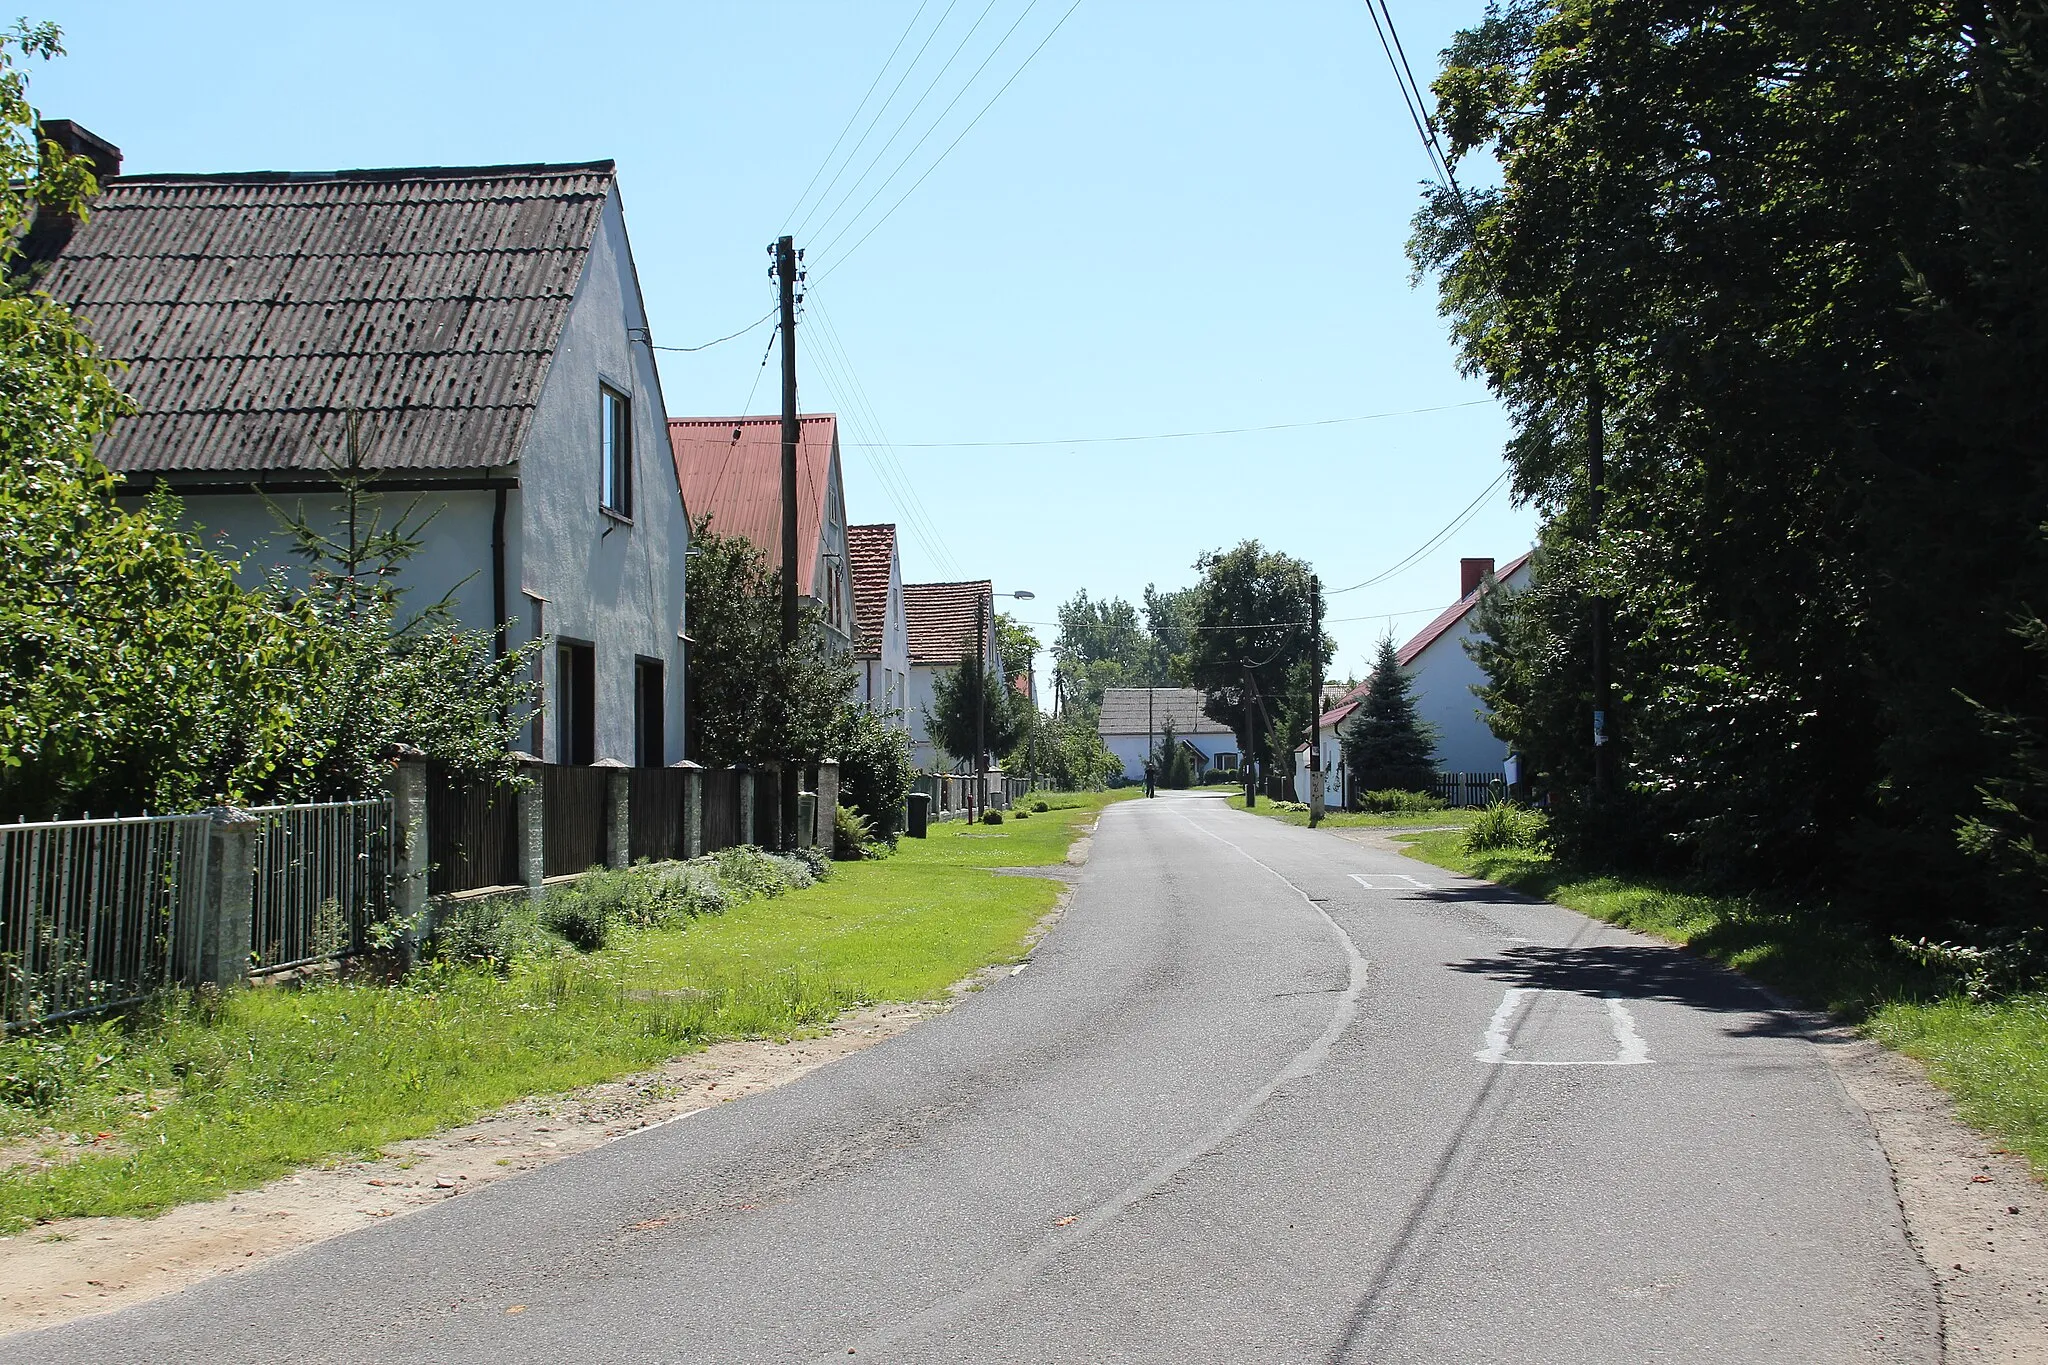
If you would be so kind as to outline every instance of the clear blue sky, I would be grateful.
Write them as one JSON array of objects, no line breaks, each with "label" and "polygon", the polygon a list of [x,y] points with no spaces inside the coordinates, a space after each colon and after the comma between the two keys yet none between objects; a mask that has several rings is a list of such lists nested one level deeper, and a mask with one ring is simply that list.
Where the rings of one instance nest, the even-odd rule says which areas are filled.
[{"label": "clear blue sky", "polygon": [[[981,577],[1038,594],[1016,614],[1041,623],[1078,587],[1100,596],[1186,585],[1197,553],[1252,537],[1312,561],[1332,589],[1376,576],[1426,542],[1499,474],[1505,421],[1481,385],[1459,378],[1430,286],[1412,287],[1402,248],[1427,166],[1361,2],[1325,0],[1260,5],[1087,0],[912,196],[855,252],[851,246],[943,150],[1068,8],[1067,0],[959,0],[822,211],[838,202],[964,36],[960,57],[834,221],[803,230],[815,287],[799,347],[804,408],[861,415],[843,429],[850,515],[902,525],[907,578]],[[39,14],[65,27],[70,56],[30,74],[44,115],[74,118],[123,147],[130,171],[223,171],[615,159],[657,343],[689,346],[747,325],[773,304],[765,251],[919,7],[917,0],[852,3],[185,5],[51,2]],[[1514,556],[1530,544],[1535,519],[1500,493],[1441,548],[1384,584],[1331,598],[1337,676],[1357,672],[1388,623],[1403,638],[1454,596],[1460,555]],[[732,415],[761,376],[750,410],[774,410],[776,370],[759,371],[766,329],[699,354],[662,354],[670,415]],[[1426,83],[1451,30],[1478,18],[1480,0],[1391,0],[1411,60]],[[1230,437],[989,449],[921,444],[1126,435],[1306,422],[1436,407],[1431,413]],[[1021,13],[1023,20],[890,188],[853,216]],[[849,147],[948,4],[932,0],[850,136]],[[889,487],[899,469],[934,531],[921,536]]]}]

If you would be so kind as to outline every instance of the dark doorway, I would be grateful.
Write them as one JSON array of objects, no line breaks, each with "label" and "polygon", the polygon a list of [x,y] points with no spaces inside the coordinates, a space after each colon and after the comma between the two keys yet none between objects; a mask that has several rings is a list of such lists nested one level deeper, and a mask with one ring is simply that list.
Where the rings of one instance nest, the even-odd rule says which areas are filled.
[{"label": "dark doorway", "polygon": [[557,686],[558,762],[564,765],[585,766],[595,762],[595,722],[594,649],[588,644],[561,642],[557,650]]},{"label": "dark doorway", "polygon": [[639,658],[635,667],[635,713],[636,765],[645,768],[657,768],[665,765],[665,671],[661,660]]}]

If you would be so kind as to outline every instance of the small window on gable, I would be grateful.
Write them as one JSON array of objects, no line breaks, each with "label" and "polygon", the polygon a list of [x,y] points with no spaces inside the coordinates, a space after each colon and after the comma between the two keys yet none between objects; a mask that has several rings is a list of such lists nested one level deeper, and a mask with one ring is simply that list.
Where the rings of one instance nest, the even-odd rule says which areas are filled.
[{"label": "small window on gable", "polygon": [[630,399],[608,386],[601,386],[602,462],[601,503],[604,509],[621,517],[632,516],[632,432]]}]

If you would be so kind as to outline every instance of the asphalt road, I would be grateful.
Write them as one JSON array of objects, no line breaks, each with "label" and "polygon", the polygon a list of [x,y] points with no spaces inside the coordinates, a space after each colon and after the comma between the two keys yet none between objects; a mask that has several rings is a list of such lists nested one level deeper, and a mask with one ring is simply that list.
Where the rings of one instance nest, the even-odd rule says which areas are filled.
[{"label": "asphalt road", "polygon": [[1350,842],[1231,811],[1203,796],[1168,795],[1109,808],[1070,910],[1026,969],[973,996],[950,1014],[796,1082],[151,1304],[0,1343],[4,1361],[928,1360],[933,1361],[1835,1362],[1937,1360],[1939,1321],[1930,1279],[1907,1242],[1886,1165],[1867,1124],[1794,1025],[1743,983],[1646,940]]}]

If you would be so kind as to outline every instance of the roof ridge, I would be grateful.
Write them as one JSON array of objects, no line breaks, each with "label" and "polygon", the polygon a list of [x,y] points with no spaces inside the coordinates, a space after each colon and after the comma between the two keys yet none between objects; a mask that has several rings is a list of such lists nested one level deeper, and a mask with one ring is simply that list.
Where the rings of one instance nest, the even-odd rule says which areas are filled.
[{"label": "roof ridge", "polygon": [[359,168],[319,171],[152,172],[123,174],[106,180],[102,191],[129,185],[158,184],[305,184],[415,180],[470,180],[545,175],[616,174],[616,161],[608,158],[580,163],[511,163],[482,166],[424,166],[385,168]]}]

